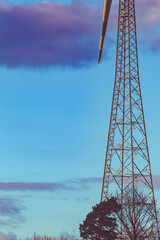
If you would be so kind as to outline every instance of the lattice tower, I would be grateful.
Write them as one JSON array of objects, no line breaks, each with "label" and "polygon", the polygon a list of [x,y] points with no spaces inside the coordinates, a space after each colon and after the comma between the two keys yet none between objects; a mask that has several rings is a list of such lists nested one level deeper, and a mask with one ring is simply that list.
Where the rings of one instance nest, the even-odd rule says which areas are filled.
[{"label": "lattice tower", "polygon": [[[160,239],[154,193],[150,161],[145,124],[139,76],[139,74],[136,28],[135,11],[135,0],[119,0],[118,31],[117,43],[116,66],[115,79],[112,103],[109,129],[105,164],[102,188],[101,201],[102,201],[116,193],[123,207],[121,212],[119,228],[119,239]],[[132,224],[130,224],[127,231],[123,225],[127,211],[125,209],[126,199],[129,199],[129,203],[131,211],[132,220]],[[139,208],[142,208],[142,202],[146,212],[147,222],[145,226],[145,217],[141,223],[141,226],[138,226]],[[139,195],[138,188],[143,186],[146,194],[141,200],[141,204],[136,200],[143,197]],[[103,26],[101,39],[105,36],[104,26]],[[100,47],[100,58],[102,51]],[[139,231],[139,235],[135,234]],[[146,234],[144,238],[144,233]]]}]

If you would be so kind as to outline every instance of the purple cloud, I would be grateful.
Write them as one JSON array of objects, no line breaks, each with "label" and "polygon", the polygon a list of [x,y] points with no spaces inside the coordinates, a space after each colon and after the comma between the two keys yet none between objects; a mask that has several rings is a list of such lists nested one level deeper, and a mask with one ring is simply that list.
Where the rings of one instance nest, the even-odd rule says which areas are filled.
[{"label": "purple cloud", "polygon": [[[160,175],[152,175],[152,177],[154,189],[158,189],[156,190],[160,189]],[[137,186],[138,187],[144,187],[145,189],[146,185],[144,184],[144,180],[142,176],[142,182],[139,182]],[[146,179],[149,183],[150,181],[150,176],[147,176]]]},{"label": "purple cloud", "polygon": [[[100,177],[90,177],[88,178],[77,178],[69,180],[62,182],[54,182],[50,183],[34,182],[29,183],[23,182],[0,182],[0,190],[3,191],[19,191],[23,192],[30,191],[67,191],[74,191],[87,190],[95,186],[95,184],[102,184],[102,178]],[[155,190],[156,189],[160,189],[160,175],[153,175],[153,181]],[[0,210],[1,208],[1,199],[0,201]],[[138,185],[141,186],[143,186],[143,184]]]},{"label": "purple cloud", "polygon": [[0,198],[0,217],[1,215],[0,225],[3,226],[10,225],[8,226],[14,227],[18,224],[25,222],[25,218],[23,216],[23,212],[25,209],[26,208],[22,206],[20,201],[18,199],[9,197],[2,197],[4,198]]},{"label": "purple cloud", "polygon": [[10,4],[1,4],[0,9],[0,65],[4,65],[8,67],[18,67],[22,66],[33,67],[58,66],[71,66],[76,67],[81,66],[96,59],[98,49],[97,40],[99,37],[99,26],[101,21],[100,14],[100,7],[90,7],[86,5],[78,4],[64,5],[66,4],[51,3],[42,3],[30,5]]},{"label": "purple cloud", "polygon": [[64,183],[34,183],[36,182],[32,183],[16,182],[1,182],[0,185],[0,190],[3,191],[49,191],[62,190],[66,189],[66,187]]},{"label": "purple cloud", "polygon": [[153,175],[153,180],[154,188],[156,189],[160,189],[160,175]]},{"label": "purple cloud", "polygon": [[19,216],[21,213],[23,209],[24,211],[24,208],[20,206],[19,205],[19,201],[15,199],[9,198],[0,198],[0,214],[4,216],[11,216],[11,217],[18,214]]},{"label": "purple cloud", "polygon": [[[25,66],[35,68],[53,66],[59,66],[64,67],[68,66],[77,67],[85,66],[90,63],[97,60],[100,33],[101,29],[102,13],[103,6],[101,4],[94,6],[83,4],[81,0],[74,0],[71,5],[45,2],[37,4],[30,4],[26,5],[20,4],[8,4],[4,2],[0,4],[0,65],[12,68]],[[157,30],[160,25],[160,4],[159,0],[142,0],[136,2],[137,21],[139,30],[138,32],[141,37],[141,41],[147,44],[151,49],[155,50],[160,49],[160,35]],[[117,28],[117,18],[118,6],[113,4],[111,12],[110,21],[108,30]]]},{"label": "purple cloud", "polygon": [[141,42],[147,46],[148,46],[148,48],[154,51],[160,50],[160,5],[160,1],[158,0],[142,0],[137,2],[137,20],[138,24],[137,24],[139,32],[138,30],[138,32],[141,38]]},{"label": "purple cloud", "polygon": [[24,182],[0,182],[0,190],[3,191],[61,191],[65,190],[74,191],[91,188],[92,186],[93,185],[101,182],[101,178],[96,178],[96,177],[94,178],[80,178],[69,180],[62,182],[45,183],[35,182],[28,183]]},{"label": "purple cloud", "polygon": [[16,240],[17,238],[15,234],[11,233],[7,234],[0,232],[0,239],[3,240]]}]

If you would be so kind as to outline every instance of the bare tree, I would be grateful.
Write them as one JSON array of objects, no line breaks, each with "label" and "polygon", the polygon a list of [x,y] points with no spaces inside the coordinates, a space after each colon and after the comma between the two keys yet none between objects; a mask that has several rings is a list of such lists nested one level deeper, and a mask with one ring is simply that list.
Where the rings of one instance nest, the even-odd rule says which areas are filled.
[{"label": "bare tree", "polygon": [[26,240],[76,240],[76,237],[74,229],[72,234],[69,234],[66,232],[61,233],[58,237],[52,236],[43,235],[43,236],[38,235],[35,233],[34,232],[34,237],[30,238],[26,238]]},{"label": "bare tree", "polygon": [[74,229],[72,234],[68,234],[67,232],[60,233],[62,234],[56,239],[59,240],[76,240],[76,236],[74,231]]},{"label": "bare tree", "polygon": [[159,214],[154,207],[154,204],[150,201],[149,194],[146,194],[138,189],[134,189],[134,199],[133,196],[133,192],[131,189],[127,189],[127,191],[124,195],[122,200],[117,194],[118,201],[121,202],[122,206],[122,212],[118,212],[117,215],[120,222],[121,227],[123,230],[123,237],[120,237],[120,239],[140,240],[153,239],[158,239],[157,224],[155,217],[155,210],[157,218],[159,218]]}]

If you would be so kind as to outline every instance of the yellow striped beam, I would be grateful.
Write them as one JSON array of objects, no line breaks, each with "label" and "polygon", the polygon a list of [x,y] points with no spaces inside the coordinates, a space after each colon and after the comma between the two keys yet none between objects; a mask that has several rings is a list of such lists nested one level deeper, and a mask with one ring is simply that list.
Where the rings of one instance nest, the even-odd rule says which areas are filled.
[{"label": "yellow striped beam", "polygon": [[111,6],[112,0],[105,0],[104,5],[103,17],[102,28],[101,36],[100,41],[99,50],[98,63],[100,63],[101,58],[102,54],[104,41],[107,27],[109,15]]}]

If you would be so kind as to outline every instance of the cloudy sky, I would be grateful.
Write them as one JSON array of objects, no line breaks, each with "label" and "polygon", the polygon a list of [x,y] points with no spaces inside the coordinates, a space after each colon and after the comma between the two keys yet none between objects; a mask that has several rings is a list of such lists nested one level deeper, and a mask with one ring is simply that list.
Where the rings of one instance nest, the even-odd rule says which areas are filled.
[{"label": "cloudy sky", "polygon": [[[115,67],[116,41],[116,33],[118,6],[118,0],[113,1],[107,36],[101,64],[97,64],[103,5],[103,0],[54,0],[50,1],[32,0],[7,0],[0,2],[0,148],[0,232],[0,239],[7,239],[9,232],[23,238],[32,235],[35,231],[39,234],[58,235],[62,232],[78,232],[78,226],[94,205],[100,201],[101,185],[103,170],[113,86]],[[159,123],[160,115],[160,83],[159,79],[160,59],[160,0],[137,0],[136,5],[140,75],[149,144],[153,177],[156,191],[156,196],[160,201],[160,127]]]}]

